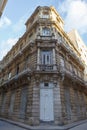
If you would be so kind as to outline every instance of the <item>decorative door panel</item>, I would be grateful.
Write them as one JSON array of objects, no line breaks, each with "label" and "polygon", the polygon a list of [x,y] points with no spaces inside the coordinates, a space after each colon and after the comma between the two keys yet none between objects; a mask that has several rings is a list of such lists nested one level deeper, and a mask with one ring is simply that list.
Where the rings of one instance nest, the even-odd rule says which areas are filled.
[{"label": "decorative door panel", "polygon": [[40,119],[43,121],[53,121],[54,119],[53,105],[53,89],[41,89],[40,92]]}]

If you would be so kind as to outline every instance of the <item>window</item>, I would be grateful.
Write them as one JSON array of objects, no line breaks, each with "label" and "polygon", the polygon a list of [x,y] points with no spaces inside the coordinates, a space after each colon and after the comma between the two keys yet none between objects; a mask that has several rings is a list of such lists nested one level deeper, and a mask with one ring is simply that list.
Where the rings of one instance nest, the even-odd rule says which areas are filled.
[{"label": "window", "polygon": [[44,83],[44,86],[47,87],[50,85],[48,83]]},{"label": "window", "polygon": [[45,50],[41,52],[41,64],[47,65],[48,63],[48,65],[51,64],[52,64],[52,51],[48,50]]},{"label": "window", "polygon": [[63,68],[64,66],[65,62],[64,64],[64,59],[61,55],[60,58],[60,63]]},{"label": "window", "polygon": [[50,36],[51,33],[49,28],[46,27],[42,29],[42,35],[45,36]]},{"label": "window", "polygon": [[75,75],[77,75],[77,68],[74,67],[73,70]]},{"label": "window", "polygon": [[42,17],[43,18],[47,18],[45,19],[49,18],[49,14],[45,13],[44,13]]},{"label": "window", "polygon": [[23,43],[20,44],[20,49],[22,49],[23,45]]},{"label": "window", "polygon": [[9,110],[9,114],[12,114],[13,112],[14,105],[15,99],[15,91],[16,93],[15,89],[13,92],[12,90],[11,97]]},{"label": "window", "polygon": [[6,93],[3,93],[2,96],[2,107],[1,112],[4,113],[5,109],[5,108],[7,97]]},{"label": "window", "polygon": [[10,79],[12,74],[11,73],[10,71],[8,74],[8,79]]},{"label": "window", "polygon": [[20,109],[20,118],[24,119],[25,118],[25,114],[27,105],[27,99],[28,93],[28,89],[29,88],[25,87],[23,89],[22,87],[21,96]]},{"label": "window", "polygon": [[25,62],[24,69],[27,69],[28,67],[29,57],[28,55],[25,59]]},{"label": "window", "polygon": [[20,73],[19,72],[19,65],[17,64],[16,70],[16,74]]},{"label": "window", "polygon": [[78,117],[79,117],[81,112],[80,107],[80,105],[79,94],[77,90],[74,90],[74,96],[75,100],[74,98],[75,102],[76,111],[77,113],[76,112],[77,116]]},{"label": "window", "polygon": [[65,96],[65,103],[67,115],[68,120],[69,119],[71,119],[71,108],[70,95],[70,91],[68,87],[66,87],[64,92]]},{"label": "window", "polygon": [[72,64],[70,62],[70,70],[72,73]]}]

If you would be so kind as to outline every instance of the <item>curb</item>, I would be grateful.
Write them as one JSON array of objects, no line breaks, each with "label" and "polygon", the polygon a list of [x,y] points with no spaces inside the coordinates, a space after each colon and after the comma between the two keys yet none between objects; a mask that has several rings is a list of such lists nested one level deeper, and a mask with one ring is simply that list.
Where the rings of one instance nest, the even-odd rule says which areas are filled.
[{"label": "curb", "polygon": [[43,126],[30,126],[26,124],[19,122],[13,121],[8,119],[2,118],[0,118],[1,121],[4,121],[17,126],[28,130],[68,130],[72,128],[87,122],[87,120],[80,121],[72,123],[72,124],[61,126],[49,126],[51,125]]}]

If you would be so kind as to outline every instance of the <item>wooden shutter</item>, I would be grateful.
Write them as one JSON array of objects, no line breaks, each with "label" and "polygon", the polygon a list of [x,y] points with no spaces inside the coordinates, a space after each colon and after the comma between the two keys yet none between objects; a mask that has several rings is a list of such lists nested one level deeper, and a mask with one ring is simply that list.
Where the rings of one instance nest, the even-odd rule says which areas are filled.
[{"label": "wooden shutter", "polygon": [[13,112],[14,105],[15,97],[15,91],[16,90],[12,91],[11,97],[9,110],[9,114],[12,114]]},{"label": "wooden shutter", "polygon": [[7,98],[6,93],[3,93],[2,98],[2,108],[1,112],[4,113],[5,109],[6,101],[6,96]]},{"label": "wooden shutter", "polygon": [[75,102],[76,106],[77,116],[80,117],[81,110],[80,109],[80,105],[78,92],[79,91],[75,90]]},{"label": "wooden shutter", "polygon": [[27,87],[24,87],[23,89],[22,87],[21,96],[20,109],[20,118],[25,118],[25,115],[27,103],[27,90],[28,92]]},{"label": "wooden shutter", "polygon": [[71,119],[71,109],[70,96],[69,88],[67,86],[65,89],[65,102],[67,115],[68,119]]}]

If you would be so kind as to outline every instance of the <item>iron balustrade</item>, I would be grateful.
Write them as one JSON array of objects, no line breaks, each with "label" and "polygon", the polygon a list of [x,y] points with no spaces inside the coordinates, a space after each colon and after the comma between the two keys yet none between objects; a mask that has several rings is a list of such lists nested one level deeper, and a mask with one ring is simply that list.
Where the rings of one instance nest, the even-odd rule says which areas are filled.
[{"label": "iron balustrade", "polygon": [[39,65],[40,70],[43,71],[52,71],[53,70],[53,66],[55,65]]}]

